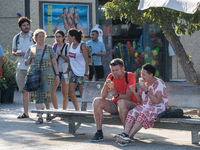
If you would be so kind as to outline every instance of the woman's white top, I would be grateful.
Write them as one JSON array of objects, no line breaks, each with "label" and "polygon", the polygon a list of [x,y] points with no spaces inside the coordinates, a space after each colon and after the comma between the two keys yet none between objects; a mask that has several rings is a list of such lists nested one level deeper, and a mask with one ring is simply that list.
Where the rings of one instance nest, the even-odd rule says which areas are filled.
[{"label": "woman's white top", "polygon": [[67,54],[65,54],[65,50],[67,48],[67,52],[68,52],[69,45],[68,44],[65,44],[65,47],[63,47],[64,46],[64,43],[63,46],[61,47],[61,49],[59,48],[59,46],[57,45],[57,48],[56,48],[56,60],[58,58],[58,67],[59,67],[59,72],[63,72],[63,66],[62,65],[66,61],[61,56],[58,58],[58,54],[57,54],[57,51],[60,51],[62,48],[63,47],[63,50],[62,53],[64,56],[67,56]]},{"label": "woman's white top", "polygon": [[73,49],[73,42],[70,46],[68,55],[70,60],[70,65],[72,70],[76,76],[84,76],[85,72],[85,68],[86,64],[83,54],[84,53],[79,52],[81,51],[80,49],[80,45],[81,47],[82,41],[77,47],[76,49]]}]

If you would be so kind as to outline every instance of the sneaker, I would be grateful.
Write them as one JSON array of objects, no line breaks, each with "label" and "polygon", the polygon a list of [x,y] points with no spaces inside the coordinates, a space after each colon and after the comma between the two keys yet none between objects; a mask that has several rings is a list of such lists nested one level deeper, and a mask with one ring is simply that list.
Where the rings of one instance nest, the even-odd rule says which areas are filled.
[{"label": "sneaker", "polygon": [[119,134],[115,135],[115,140],[119,142],[122,142],[127,143],[131,141],[131,140],[128,136],[127,134],[123,133],[121,134]]},{"label": "sneaker", "polygon": [[96,131],[95,135],[91,140],[91,142],[99,142],[104,140],[103,136],[103,132],[101,135],[101,133],[97,133]]},{"label": "sneaker", "polygon": [[128,143],[123,142],[120,142],[116,141],[117,144],[123,147],[128,145],[126,144]]}]

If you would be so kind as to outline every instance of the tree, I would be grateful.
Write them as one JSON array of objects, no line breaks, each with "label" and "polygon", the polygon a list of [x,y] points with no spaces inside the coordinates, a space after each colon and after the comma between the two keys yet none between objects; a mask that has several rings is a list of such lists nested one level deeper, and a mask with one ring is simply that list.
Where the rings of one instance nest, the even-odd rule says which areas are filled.
[{"label": "tree", "polygon": [[199,24],[200,16],[200,11],[198,10],[193,14],[188,14],[180,12],[166,8],[151,8],[146,10],[140,11],[142,10],[138,10],[138,7],[140,0],[112,0],[111,2],[107,2],[104,6],[104,10],[106,18],[106,19],[120,17],[121,21],[123,19],[127,19],[127,21],[130,21],[135,24],[142,26],[142,25],[152,21],[157,25],[159,25],[172,47],[174,51],[175,55],[176,55],[183,70],[189,85],[200,85],[200,81],[193,66],[193,62],[189,59],[189,57],[186,53],[183,46],[180,41],[178,36],[175,34],[190,34],[190,35],[196,31],[200,30],[200,22]]}]

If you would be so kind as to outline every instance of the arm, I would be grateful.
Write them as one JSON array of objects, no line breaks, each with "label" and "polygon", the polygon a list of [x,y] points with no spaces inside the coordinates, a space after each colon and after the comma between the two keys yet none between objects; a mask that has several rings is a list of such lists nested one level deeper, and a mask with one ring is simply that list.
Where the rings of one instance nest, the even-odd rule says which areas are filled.
[{"label": "arm", "polygon": [[103,87],[101,91],[101,98],[105,99],[108,95],[109,91],[108,90],[107,82],[105,82]]},{"label": "arm", "polygon": [[79,15],[78,13],[77,18],[79,21],[81,25],[82,26],[83,26],[80,20]]},{"label": "arm", "polygon": [[[121,99],[130,100],[132,96],[132,92],[130,90],[126,90],[126,94],[122,94],[117,93],[114,87],[112,88],[110,88],[110,92],[113,96],[118,98],[119,99]],[[117,95],[119,94],[119,96]],[[119,97],[117,97],[117,96],[118,96]]]},{"label": "arm", "polygon": [[61,14],[59,19],[55,27],[57,30],[57,27],[63,15],[64,14]]},{"label": "arm", "polygon": [[100,56],[106,56],[106,52],[99,52],[95,55]]},{"label": "arm", "polygon": [[141,97],[135,90],[134,86],[132,85],[130,85],[129,88],[131,92],[132,92],[139,103],[143,102],[142,101],[142,98]]},{"label": "arm", "polygon": [[[86,63],[85,68],[85,74],[88,74],[89,68],[88,54],[87,49],[85,44],[80,45],[82,46],[82,50],[84,58]],[[85,76],[84,74],[83,81],[88,80],[88,76]]]},{"label": "arm", "polygon": [[[158,93],[160,94],[153,95],[152,93],[148,92],[147,95],[153,102],[153,103],[158,104],[160,103],[162,98],[162,94]],[[147,91],[147,87],[143,84],[142,86],[141,84],[139,85],[142,91],[146,92]]]},{"label": "arm", "polygon": [[67,62],[69,62],[69,57],[62,54],[61,53],[60,49],[58,52],[57,50],[57,54],[61,56],[59,57],[61,57]]},{"label": "arm", "polygon": [[[24,62],[26,66],[29,66],[31,63],[33,55],[32,51],[30,51],[30,54],[28,58],[27,59],[26,58]],[[28,52],[27,51],[27,53],[28,53]]]},{"label": "arm", "polygon": [[1,56],[0,59],[0,70],[2,68],[3,62],[3,57],[5,56]]},{"label": "arm", "polygon": [[56,83],[59,83],[60,81],[59,76],[57,74],[59,74],[58,64],[57,63],[56,58],[53,58],[51,59],[53,67],[55,71],[56,75]]}]

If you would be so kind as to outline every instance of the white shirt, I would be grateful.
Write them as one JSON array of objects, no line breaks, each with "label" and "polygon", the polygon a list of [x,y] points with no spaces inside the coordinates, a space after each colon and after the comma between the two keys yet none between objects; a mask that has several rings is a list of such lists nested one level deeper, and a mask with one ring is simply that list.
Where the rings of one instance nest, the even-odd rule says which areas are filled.
[{"label": "white shirt", "polygon": [[[24,38],[21,34],[21,32],[18,40],[17,48],[16,45],[16,39],[17,35],[15,35],[15,37],[13,39],[13,49],[16,49],[21,50],[21,51],[26,53],[29,47],[30,46],[34,44],[32,37],[31,39],[32,35],[32,31],[29,31],[28,35]],[[19,56],[18,59],[18,69],[25,70],[26,70],[30,67],[28,65],[27,67],[24,63],[25,59],[23,56]]]},{"label": "white shirt", "polygon": [[[61,56],[58,58],[58,54],[57,53],[58,50],[60,50],[59,46],[57,45],[57,48],[56,48],[56,60],[58,58],[58,67],[59,67],[59,72],[63,72],[63,66],[62,65],[65,61]],[[67,52],[68,52],[69,47],[68,44],[65,44],[65,47],[63,49],[62,53],[64,55],[67,56],[67,54],[65,54],[65,50],[67,45]],[[62,47],[64,46],[64,43]],[[62,48],[61,49],[62,49]]]},{"label": "white shirt", "polygon": [[76,76],[84,76],[85,72],[85,68],[86,64],[83,54],[83,53],[80,52],[80,49],[81,43],[78,45],[76,49],[74,49],[72,48],[73,44],[73,42],[70,46],[68,55],[70,60],[70,65],[72,70]]}]

